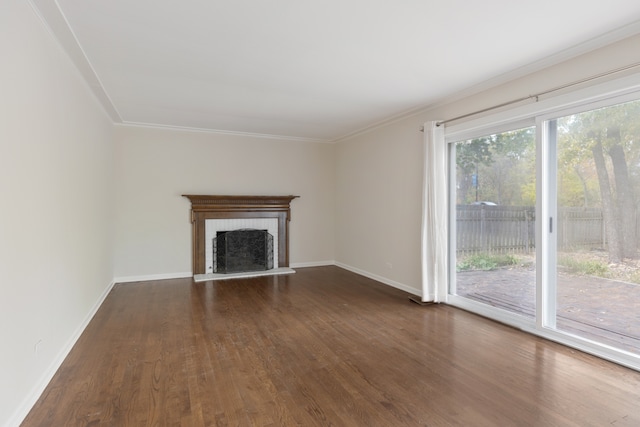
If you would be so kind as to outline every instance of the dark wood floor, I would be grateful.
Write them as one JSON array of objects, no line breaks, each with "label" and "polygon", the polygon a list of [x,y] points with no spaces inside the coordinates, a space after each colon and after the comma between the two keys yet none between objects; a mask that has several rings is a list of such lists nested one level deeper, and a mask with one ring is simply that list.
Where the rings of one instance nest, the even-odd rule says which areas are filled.
[{"label": "dark wood floor", "polygon": [[302,268],[292,275],[198,283],[185,279],[116,285],[22,426],[290,426],[418,426],[640,426],[640,373],[633,371],[445,305],[421,306],[409,301],[405,293],[335,267]]}]

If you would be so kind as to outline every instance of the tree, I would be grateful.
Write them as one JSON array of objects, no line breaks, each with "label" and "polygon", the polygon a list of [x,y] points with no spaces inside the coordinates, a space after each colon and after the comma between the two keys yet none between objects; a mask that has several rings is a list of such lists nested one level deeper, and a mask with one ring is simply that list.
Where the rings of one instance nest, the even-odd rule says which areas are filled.
[{"label": "tree", "polygon": [[[492,136],[460,142],[456,144],[456,160],[458,176],[458,195],[459,203],[469,203],[469,190],[475,187],[477,192],[478,184],[478,170],[481,165],[490,165],[493,161],[492,153],[490,147]],[[475,174],[476,179],[474,184],[471,176]]]},{"label": "tree", "polygon": [[622,231],[618,226],[618,211],[615,207],[614,199],[610,183],[609,176],[606,169],[605,160],[603,153],[602,143],[599,141],[592,145],[593,160],[596,166],[601,194],[602,202],[603,216],[607,233],[607,238],[609,249],[609,260],[616,263],[621,262],[624,256],[621,243]]},{"label": "tree", "polygon": [[496,140],[493,146],[495,162],[491,170],[487,171],[488,176],[495,175],[497,198],[500,204],[511,205],[535,205],[535,197],[529,202],[525,196],[526,188],[532,185],[535,190],[536,173],[535,162],[535,126],[501,133],[496,135]]},{"label": "tree", "polygon": [[558,156],[560,168],[572,167],[583,182],[584,201],[587,205],[589,184],[585,175],[579,174],[590,161],[596,170],[600,199],[608,241],[610,262],[619,262],[625,258],[636,258],[638,241],[636,232],[637,196],[630,176],[637,174],[638,164],[634,163],[634,171],[630,173],[627,160],[628,155],[637,160],[640,149],[640,100],[568,116],[558,120],[559,147],[562,149]]},{"label": "tree", "polygon": [[[513,205],[523,203],[522,189],[531,183],[535,184],[535,156],[531,155],[535,152],[535,128],[531,127],[512,131],[509,131],[461,142],[456,145],[457,183],[458,203],[468,203],[477,199],[471,191],[474,187],[480,199],[494,201],[500,204]],[[474,184],[473,175],[477,176]]]},{"label": "tree", "polygon": [[597,177],[590,145],[579,136],[571,132],[571,126],[562,126],[562,120],[559,120],[559,126],[558,180],[558,202],[560,206],[575,207],[600,207],[600,198]]}]

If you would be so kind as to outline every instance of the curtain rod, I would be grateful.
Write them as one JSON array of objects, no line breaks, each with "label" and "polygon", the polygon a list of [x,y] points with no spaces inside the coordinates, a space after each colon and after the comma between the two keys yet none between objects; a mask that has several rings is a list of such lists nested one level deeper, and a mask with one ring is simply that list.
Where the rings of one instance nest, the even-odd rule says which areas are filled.
[{"label": "curtain rod", "polygon": [[447,123],[472,116],[507,106],[528,100],[533,99],[537,102],[539,97],[545,95],[580,84],[594,80],[634,68],[639,67],[640,63],[634,63],[629,65],[608,71],[559,86],[531,95],[509,101],[486,108],[438,122],[437,121],[436,126],[440,126]]}]

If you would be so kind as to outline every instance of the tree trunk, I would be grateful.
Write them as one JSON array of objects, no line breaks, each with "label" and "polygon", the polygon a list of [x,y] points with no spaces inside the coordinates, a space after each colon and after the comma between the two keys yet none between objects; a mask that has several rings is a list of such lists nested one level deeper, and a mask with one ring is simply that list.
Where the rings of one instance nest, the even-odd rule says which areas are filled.
[{"label": "tree trunk", "polygon": [[637,249],[635,198],[631,187],[625,155],[623,147],[619,144],[620,136],[619,130],[614,130],[614,134],[609,136],[616,138],[618,142],[611,146],[609,152],[612,162],[615,182],[617,206],[622,230],[625,230],[621,234],[622,240],[623,254],[625,258],[636,259]]},{"label": "tree trunk", "polygon": [[580,181],[582,186],[583,192],[583,207],[587,208],[589,205],[589,197],[587,184],[579,166],[578,164],[574,165],[574,170]]},{"label": "tree trunk", "polygon": [[610,183],[603,152],[602,143],[599,142],[592,147],[592,152],[597,173],[601,196],[601,200],[603,212],[603,219],[605,223],[605,228],[607,236],[608,245],[609,261],[615,263],[621,262],[623,258],[623,252],[617,224],[618,224],[615,206],[613,200]]},{"label": "tree trunk", "polygon": [[457,187],[456,191],[458,200],[459,200],[459,204],[467,204],[467,197],[471,187],[471,182],[472,178],[464,172],[459,173],[459,178],[457,182]]}]

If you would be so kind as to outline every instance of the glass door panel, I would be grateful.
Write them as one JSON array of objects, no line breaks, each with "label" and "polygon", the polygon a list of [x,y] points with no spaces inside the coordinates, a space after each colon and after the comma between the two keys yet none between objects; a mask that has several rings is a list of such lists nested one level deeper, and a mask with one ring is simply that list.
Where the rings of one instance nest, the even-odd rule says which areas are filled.
[{"label": "glass door panel", "polygon": [[557,156],[557,215],[556,302],[555,321],[556,329],[640,355],[640,261],[638,256],[639,232],[638,203],[640,199],[640,100],[562,117],[555,120]]},{"label": "glass door panel", "polygon": [[450,290],[453,294],[531,318],[535,318],[535,298],[536,276],[535,247],[536,154],[534,126],[455,143],[456,183],[455,253],[456,279]]}]

